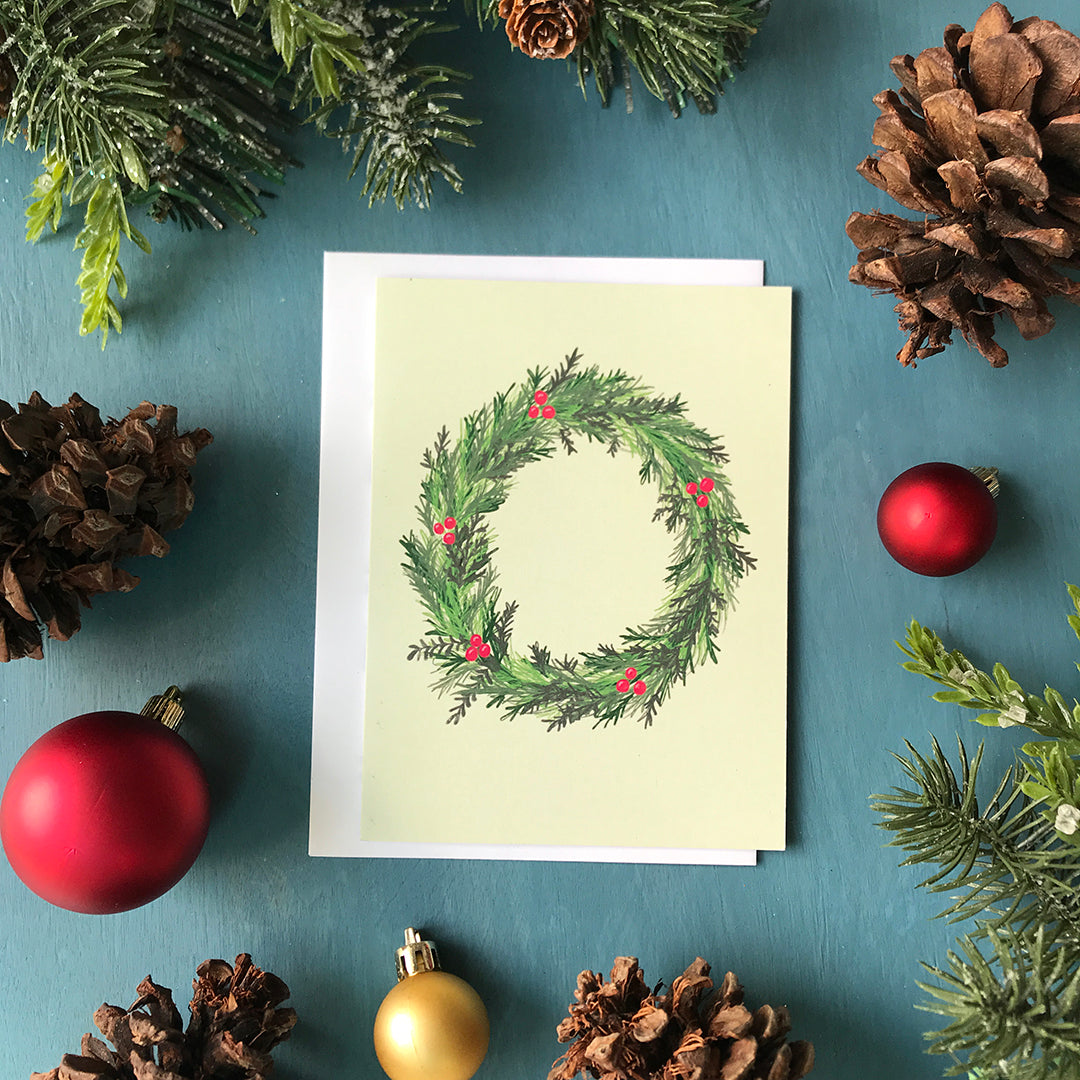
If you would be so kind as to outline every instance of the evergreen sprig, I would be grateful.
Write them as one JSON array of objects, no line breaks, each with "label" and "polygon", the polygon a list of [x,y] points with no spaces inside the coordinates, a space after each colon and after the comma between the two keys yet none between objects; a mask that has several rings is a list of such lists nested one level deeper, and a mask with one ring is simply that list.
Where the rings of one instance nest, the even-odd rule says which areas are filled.
[{"label": "evergreen sprig", "polygon": [[[421,38],[453,29],[442,20],[445,10],[444,0],[429,0],[428,4],[400,8],[337,0],[329,7],[335,19],[352,33],[359,64],[341,75],[340,92],[323,98],[310,117],[322,133],[340,140],[344,153],[350,157],[349,178],[364,167],[363,195],[373,204],[391,197],[400,210],[410,201],[421,207],[429,206],[434,179],[443,179],[454,191],[461,191],[462,177],[442,149],[442,145],[473,146],[464,130],[478,121],[458,115],[450,104],[461,99],[461,94],[448,88],[468,78],[464,73],[442,65],[418,63],[412,56]],[[318,81],[314,63],[297,80],[296,96],[313,104]]]},{"label": "evergreen sprig", "polygon": [[[902,865],[936,864],[937,870],[919,886],[950,895],[951,902],[941,914],[952,921],[972,921],[974,926],[947,955],[947,968],[924,965],[938,982],[920,985],[932,998],[920,1007],[949,1018],[947,1026],[928,1035],[931,1052],[950,1055],[957,1062],[947,1075],[971,1072],[984,1080],[1040,1080],[1080,1074],[1080,774],[1080,705],[1047,686],[1042,695],[1027,694],[1000,663],[989,673],[976,669],[961,652],[947,650],[937,635],[913,621],[902,649],[910,659],[902,666],[943,686],[933,698],[977,711],[976,721],[999,728],[1022,727],[1039,738],[1022,746],[1017,765],[1005,773],[981,808],[977,790],[983,747],[971,759],[958,738],[959,777],[935,738],[926,757],[907,744],[908,757],[897,757],[911,785],[873,798],[883,827],[894,835],[889,842],[911,853]],[[1080,589],[1068,586],[1075,611],[1068,620],[1080,638]]]},{"label": "evergreen sprig", "polygon": [[[422,528],[403,537],[404,572],[421,602],[429,634],[408,650],[408,658],[434,662],[437,673],[434,690],[457,695],[451,722],[459,721],[472,700],[483,700],[509,719],[535,715],[552,730],[589,718],[603,727],[629,715],[649,725],[675,686],[700,664],[718,659],[716,639],[738,583],[754,564],[737,542],[747,533],[719,464],[727,459],[723,447],[686,417],[682,399],[656,397],[640,381],[621,371],[602,373],[598,367],[580,368],[576,350],[555,373],[539,368],[463,420],[455,443],[444,429],[422,459],[425,470],[417,512]],[[689,515],[667,518],[676,543],[666,577],[667,599],[651,620],[624,632],[619,648],[603,645],[574,657],[554,658],[549,649],[535,642],[524,654],[513,647],[509,634],[516,605],[503,602],[492,560],[496,552],[491,516],[509,496],[515,471],[566,448],[565,432],[605,446],[615,442],[638,458],[640,483],[655,485],[665,506],[679,494],[687,502],[686,485],[708,475],[714,483],[706,506]],[[556,417],[538,420],[527,415],[539,390],[556,409]],[[635,668],[647,688],[642,694],[617,689],[628,668]],[[465,654],[475,634],[490,647],[490,655],[471,659]],[[446,518],[454,518],[452,545],[441,536]]]},{"label": "evergreen sprig", "polygon": [[[279,184],[294,161],[281,142],[295,122],[306,121],[342,144],[350,178],[360,173],[368,204],[392,199],[397,206],[428,206],[438,182],[460,192],[463,178],[449,153],[473,145],[467,131],[475,122],[458,108],[465,73],[439,59],[418,58],[427,42],[451,29],[445,0],[0,0],[0,114],[6,113],[5,139],[20,139],[44,161],[44,174],[33,184],[26,236],[33,241],[60,226],[64,208],[87,202],[95,183],[102,185],[92,224],[85,220],[76,245],[83,253],[79,283],[85,310],[80,331],[119,329],[124,274],[115,253],[133,210],[146,210],[154,220],[219,229],[231,220],[253,233],[269,184]],[[571,56],[582,88],[591,76],[605,104],[614,85],[636,67],[648,91],[666,100],[676,116],[688,97],[707,112],[765,16],[769,0],[596,0],[588,35]],[[465,0],[482,21],[498,22],[498,0]],[[561,445],[572,453],[573,433],[564,427]],[[619,452],[620,434],[612,432],[608,451]],[[110,206],[108,229],[100,212]],[[124,213],[114,205],[118,189]]]},{"label": "evergreen sprig", "polygon": [[[769,12],[770,0],[594,0],[588,35],[570,56],[583,95],[592,80],[603,104],[608,105],[614,87],[621,84],[625,89],[627,112],[633,109],[631,72],[636,70],[648,92],[666,103],[674,116],[679,116],[689,97],[703,114],[716,112],[716,96],[723,93],[723,84],[743,65],[747,48]],[[499,0],[465,0],[474,10],[481,24],[499,25]]]}]

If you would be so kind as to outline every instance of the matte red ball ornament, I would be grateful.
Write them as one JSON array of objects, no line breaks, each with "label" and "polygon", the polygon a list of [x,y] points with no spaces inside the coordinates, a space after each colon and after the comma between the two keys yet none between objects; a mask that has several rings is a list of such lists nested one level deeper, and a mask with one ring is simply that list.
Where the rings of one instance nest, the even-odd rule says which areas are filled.
[{"label": "matte red ball ornament", "polygon": [[89,713],[63,722],[37,739],[17,762],[0,799],[0,841],[15,873],[31,890],[54,905],[77,912],[102,914],[126,911],[148,903],[175,885],[195,861],[208,831],[210,804],[208,785],[197,755],[175,729],[184,715],[176,687],[150,700],[142,713],[112,711]]},{"label": "matte red ball ornament", "polygon": [[974,565],[990,548],[997,530],[997,511],[994,497],[998,492],[997,469],[981,468],[970,469],[944,462],[931,462],[916,466],[899,475],[887,488],[881,498],[877,513],[878,532],[885,547],[895,560],[908,569],[926,576],[946,576],[958,573]]}]

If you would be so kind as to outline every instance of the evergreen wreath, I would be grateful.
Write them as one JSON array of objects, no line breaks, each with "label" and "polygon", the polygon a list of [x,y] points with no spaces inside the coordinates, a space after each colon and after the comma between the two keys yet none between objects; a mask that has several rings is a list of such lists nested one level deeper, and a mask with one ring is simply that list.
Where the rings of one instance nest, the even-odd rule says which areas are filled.
[{"label": "evergreen wreath", "polygon": [[[439,674],[432,688],[456,699],[447,723],[457,723],[479,698],[509,719],[533,714],[554,731],[591,716],[599,727],[629,716],[650,725],[670,691],[702,662],[718,660],[716,639],[738,583],[756,564],[738,542],[749,531],[737,513],[729,483],[720,468],[729,459],[721,444],[686,417],[683,399],[660,397],[627,373],[580,367],[576,349],[554,373],[539,367],[462,422],[456,443],[444,427],[420,461],[425,471],[417,513],[422,529],[402,537],[405,575],[421,600],[429,632],[408,650],[408,660],[432,662]],[[666,577],[667,599],[649,622],[623,632],[619,645],[600,644],[595,651],[559,658],[538,642],[519,654],[511,640],[516,601],[503,602],[492,560],[495,538],[489,519],[511,492],[514,472],[561,449],[573,455],[576,437],[604,444],[612,457],[627,450],[640,460],[639,481],[659,487],[659,498],[653,521],[661,521],[676,540]]]},{"label": "evergreen wreath", "polygon": [[[147,211],[153,220],[221,229],[229,220],[247,229],[264,214],[265,185],[281,183],[294,160],[281,141],[299,119],[342,143],[350,176],[363,173],[363,197],[427,207],[439,179],[460,192],[463,179],[446,153],[452,147],[473,145],[465,129],[478,122],[457,112],[458,87],[469,76],[441,62],[422,62],[415,56],[419,42],[448,30],[448,0],[376,4],[363,0],[0,0],[0,117],[6,117],[5,138],[43,157],[43,173],[34,184],[27,216],[27,238],[32,242],[59,226],[65,210],[84,207],[75,246],[81,254],[82,334],[123,329],[118,302],[128,291],[119,256],[125,240],[148,252],[149,240],[131,223],[132,211]],[[504,18],[512,41],[533,57],[569,56],[583,89],[591,76],[605,105],[615,84],[636,69],[648,90],[666,101],[676,116],[688,97],[703,111],[713,111],[723,83],[743,61],[746,47],[767,13],[768,0],[695,0],[690,5],[651,0],[465,0],[482,24]]]},{"label": "evergreen wreath", "polygon": [[[944,686],[933,699],[976,711],[975,721],[992,728],[1019,728],[1033,736],[980,808],[982,745],[972,759],[959,739],[959,778],[936,739],[925,757],[907,743],[908,757],[898,757],[910,786],[874,797],[882,826],[894,835],[890,843],[911,852],[903,865],[932,863],[939,867],[920,887],[948,894],[950,904],[941,915],[953,922],[972,921],[975,928],[959,938],[959,950],[947,952],[947,967],[924,965],[937,982],[918,985],[933,997],[919,1007],[947,1018],[947,1026],[927,1035],[931,1052],[950,1056],[955,1063],[945,1075],[969,1074],[982,1080],[1048,1080],[1080,1074],[1080,703],[1069,704],[1058,691],[1045,686],[1042,696],[1026,693],[999,662],[989,673],[976,669],[960,651],[948,651],[936,634],[913,621],[907,633],[905,668]],[[1068,622],[1080,638],[1080,589],[1068,586],[1075,610]]]}]

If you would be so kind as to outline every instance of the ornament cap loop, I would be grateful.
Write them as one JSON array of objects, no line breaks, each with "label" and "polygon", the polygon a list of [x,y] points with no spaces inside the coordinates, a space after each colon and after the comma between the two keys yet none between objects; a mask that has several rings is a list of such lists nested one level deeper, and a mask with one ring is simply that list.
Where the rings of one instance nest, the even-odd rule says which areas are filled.
[{"label": "ornament cap loop", "polygon": [[181,726],[185,714],[180,689],[176,685],[168,687],[162,694],[152,696],[146,703],[140,711],[141,715],[155,719],[171,730],[175,731]]},{"label": "ornament cap loop", "polygon": [[1000,493],[1000,483],[998,479],[998,471],[997,467],[976,466],[968,468],[977,478],[984,482],[992,497],[996,499]]},{"label": "ornament cap loop", "polygon": [[410,976],[440,969],[437,950],[433,942],[421,939],[420,934],[412,927],[405,929],[405,945],[395,951],[397,977],[399,982]]}]

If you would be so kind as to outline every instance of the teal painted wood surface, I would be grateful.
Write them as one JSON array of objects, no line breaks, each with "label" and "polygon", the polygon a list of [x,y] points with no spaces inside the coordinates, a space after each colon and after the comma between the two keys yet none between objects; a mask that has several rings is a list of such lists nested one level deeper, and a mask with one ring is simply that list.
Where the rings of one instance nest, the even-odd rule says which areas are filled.
[{"label": "teal painted wood surface", "polygon": [[[633,115],[583,102],[562,64],[527,62],[496,33],[458,32],[469,109],[484,119],[474,151],[460,154],[466,194],[440,193],[428,214],[362,206],[335,147],[297,137],[307,168],[290,176],[256,238],[153,230],[154,257],[128,256],[127,330],[104,352],[78,337],[71,231],[32,250],[22,245],[22,200],[37,163],[5,145],[0,201],[0,398],[63,398],[74,390],[114,415],[144,398],[178,404],[184,423],[211,428],[217,439],[198,464],[196,509],[164,562],[138,565],[139,589],[95,603],[76,639],[0,670],[0,771],[5,775],[32,739],[65,717],[100,707],[134,707],[172,681],[188,688],[187,735],[210,771],[216,808],[209,842],[190,875],[144,910],[101,919],[47,907],[0,865],[0,1076],[14,1080],[51,1067],[77,1044],[102,1000],[126,1005],[148,971],[183,1000],[196,962],[245,950],[288,981],[303,1021],[278,1057],[285,1080],[379,1076],[369,1027],[392,978],[392,954],[406,925],[422,926],[441,944],[445,966],[473,982],[490,1007],[494,1037],[479,1078],[541,1079],[560,1050],[553,1034],[583,967],[606,971],[617,954],[637,954],[649,979],[672,978],[697,954],[741,976],[753,1001],[789,1004],[797,1036],[815,1041],[822,1080],[918,1080],[940,1076],[943,1064],[922,1052],[927,1019],[913,1010],[920,959],[939,960],[952,936],[874,827],[866,797],[900,780],[888,750],[975,732],[955,710],[927,702],[929,688],[899,670],[893,641],[916,616],[986,663],[1000,657],[1024,683],[1076,689],[1064,581],[1080,579],[1077,496],[1080,315],[1058,304],[1059,328],[1038,343],[1003,334],[1013,363],[997,372],[962,344],[908,372],[892,359],[902,341],[888,302],[846,283],[854,252],[842,229],[849,212],[884,202],[853,170],[870,148],[875,92],[893,84],[888,59],[938,43],[946,22],[974,23],[982,0],[779,0],[716,117],[670,120],[663,106],[639,94]],[[764,258],[768,282],[795,287],[789,851],[765,855],[757,869],[312,860],[305,856],[316,541],[321,260],[324,249],[526,254]],[[986,560],[956,579],[920,579],[892,563],[876,539],[873,510],[883,488],[903,468],[931,458],[998,465],[1003,481],[1000,536]],[[706,813],[730,763],[688,760],[665,806],[637,806],[615,776],[582,777],[583,811],[670,816]],[[1043,0],[1035,12],[1080,32],[1073,0]],[[992,732],[992,763],[1005,767],[1013,742]]]}]

